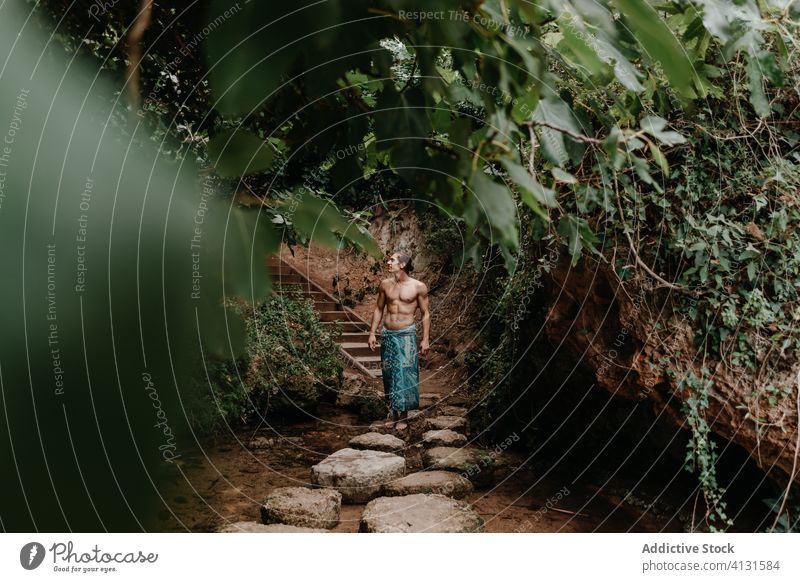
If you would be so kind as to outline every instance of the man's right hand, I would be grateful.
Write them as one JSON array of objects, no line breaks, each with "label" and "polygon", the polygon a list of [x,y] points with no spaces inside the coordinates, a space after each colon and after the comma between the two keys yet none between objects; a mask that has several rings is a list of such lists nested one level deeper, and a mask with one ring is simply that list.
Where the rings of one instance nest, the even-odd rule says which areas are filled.
[{"label": "man's right hand", "polygon": [[368,345],[371,351],[374,351],[377,345],[377,342],[376,337],[374,333],[370,333],[368,340]]}]

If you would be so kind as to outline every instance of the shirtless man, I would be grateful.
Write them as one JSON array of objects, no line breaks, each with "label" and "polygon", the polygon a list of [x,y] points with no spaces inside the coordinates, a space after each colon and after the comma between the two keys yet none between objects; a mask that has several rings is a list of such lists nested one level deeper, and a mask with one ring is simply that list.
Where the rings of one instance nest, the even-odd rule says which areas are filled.
[{"label": "shirtless man", "polygon": [[[394,426],[401,431],[407,428],[408,409],[419,408],[419,378],[414,319],[417,308],[421,310],[423,335],[420,350],[423,355],[427,353],[429,346],[430,318],[427,285],[409,275],[413,268],[410,255],[395,252],[387,259],[387,268],[391,276],[381,281],[376,307],[373,314],[368,342],[370,348],[373,352],[377,344],[375,332],[379,323],[383,320],[381,351],[384,391],[392,410]],[[384,307],[388,309],[383,317]]]}]

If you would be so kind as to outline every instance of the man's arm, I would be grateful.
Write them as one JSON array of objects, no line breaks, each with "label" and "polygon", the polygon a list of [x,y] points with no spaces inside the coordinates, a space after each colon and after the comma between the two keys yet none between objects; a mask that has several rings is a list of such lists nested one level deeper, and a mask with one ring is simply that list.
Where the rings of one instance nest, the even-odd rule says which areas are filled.
[{"label": "man's arm", "polygon": [[375,334],[382,317],[386,299],[383,282],[380,283],[377,301],[373,314],[368,341],[369,348],[373,351],[377,345],[377,342]]},{"label": "man's arm", "polygon": [[424,354],[428,351],[429,347],[430,321],[428,290],[427,286],[421,282],[418,297],[418,304],[422,314],[423,337],[421,345],[421,353]]}]

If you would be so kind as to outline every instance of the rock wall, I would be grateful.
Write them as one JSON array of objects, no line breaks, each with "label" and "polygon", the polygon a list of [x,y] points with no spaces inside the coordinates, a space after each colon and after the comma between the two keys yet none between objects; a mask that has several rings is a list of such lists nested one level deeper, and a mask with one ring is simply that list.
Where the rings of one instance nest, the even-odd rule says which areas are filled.
[{"label": "rock wall", "polygon": [[[700,360],[693,341],[694,333],[690,319],[674,315],[668,304],[672,290],[665,288],[654,289],[646,282],[621,285],[615,274],[605,267],[590,264],[576,268],[562,265],[552,271],[544,282],[549,309],[543,326],[549,342],[572,355],[595,380],[596,385],[623,399],[648,401],[656,414],[661,414],[680,427],[685,421],[680,407],[688,394],[679,389],[680,378],[691,369],[699,376],[703,365],[709,370],[713,384],[709,390],[709,401],[705,418],[713,432],[741,446],[772,479],[785,483],[796,462],[798,421],[796,402],[798,395],[796,362],[764,363],[761,377],[730,367],[723,361]],[[764,390],[767,375],[773,385],[786,388],[789,396],[773,405],[765,403]]]}]

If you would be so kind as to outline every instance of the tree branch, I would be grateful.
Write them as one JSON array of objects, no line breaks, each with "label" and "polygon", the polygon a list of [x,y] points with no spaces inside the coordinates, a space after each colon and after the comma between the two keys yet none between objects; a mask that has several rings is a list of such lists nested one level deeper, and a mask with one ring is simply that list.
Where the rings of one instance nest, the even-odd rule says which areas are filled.
[{"label": "tree branch", "polygon": [[153,0],[140,0],[140,7],[133,24],[130,29],[126,39],[128,49],[129,65],[128,63],[126,82],[131,104],[134,110],[138,110],[141,106],[140,75],[139,67],[142,59],[142,50],[141,43],[144,35],[150,24],[152,11]]},{"label": "tree branch", "polygon": [[560,132],[578,141],[579,141],[596,145],[602,145],[603,141],[598,139],[586,136],[547,122],[541,121],[531,121],[526,124],[530,127],[533,126],[539,126],[549,128]]}]

